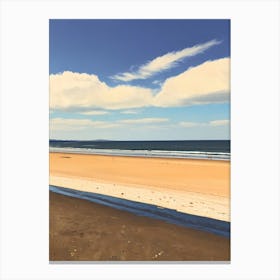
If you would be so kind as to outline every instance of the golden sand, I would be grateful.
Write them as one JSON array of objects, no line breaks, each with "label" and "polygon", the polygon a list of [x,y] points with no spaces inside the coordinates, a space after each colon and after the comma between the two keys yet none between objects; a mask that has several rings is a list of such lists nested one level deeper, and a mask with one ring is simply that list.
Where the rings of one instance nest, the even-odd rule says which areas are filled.
[{"label": "golden sand", "polygon": [[230,199],[230,162],[226,161],[181,159],[112,156],[50,153],[50,184],[58,186],[71,188],[114,196],[136,201],[144,202],[178,210],[182,212],[229,221],[230,217],[229,205]]}]

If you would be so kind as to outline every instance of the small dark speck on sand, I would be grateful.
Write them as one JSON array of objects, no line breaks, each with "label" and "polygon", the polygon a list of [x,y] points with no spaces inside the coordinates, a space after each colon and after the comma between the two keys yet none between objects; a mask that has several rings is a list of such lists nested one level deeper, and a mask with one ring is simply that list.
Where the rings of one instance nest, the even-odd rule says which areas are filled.
[{"label": "small dark speck on sand", "polygon": [[72,158],[69,156],[61,156],[61,158]]}]

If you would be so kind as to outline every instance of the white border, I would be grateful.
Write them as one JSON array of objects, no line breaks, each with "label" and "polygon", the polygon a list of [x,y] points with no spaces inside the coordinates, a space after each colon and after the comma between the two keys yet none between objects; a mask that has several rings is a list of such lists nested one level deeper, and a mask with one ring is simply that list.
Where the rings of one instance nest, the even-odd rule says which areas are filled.
[{"label": "white border", "polygon": [[[170,1],[44,1],[1,1],[1,156],[1,279],[148,279],[279,279],[279,174],[279,33],[279,1],[258,1]],[[128,265],[54,265],[48,263],[48,18],[231,18],[232,31],[232,101],[231,105],[232,171],[232,259],[231,264],[220,264]]]}]

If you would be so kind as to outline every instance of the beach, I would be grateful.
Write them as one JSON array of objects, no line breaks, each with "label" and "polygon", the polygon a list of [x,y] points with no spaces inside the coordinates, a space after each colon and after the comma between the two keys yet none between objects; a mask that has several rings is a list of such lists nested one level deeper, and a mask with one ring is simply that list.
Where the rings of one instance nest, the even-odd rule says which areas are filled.
[{"label": "beach", "polygon": [[230,200],[229,196],[230,192],[230,161],[225,161],[203,160],[159,158],[110,156],[75,154],[50,153],[50,185],[58,186],[113,196],[122,198],[156,205],[176,210],[182,212],[226,221],[230,221],[229,204]]},{"label": "beach", "polygon": [[[230,161],[138,157],[61,153],[50,153],[50,185],[111,196],[154,205],[175,210],[180,212],[230,222]],[[218,235],[175,225],[111,208],[87,201],[51,193],[50,198],[50,260],[155,260],[154,256],[162,251],[156,258],[166,260],[229,260],[229,239]],[[99,253],[93,254],[86,246],[94,246],[97,239],[102,240],[102,244],[98,244]],[[135,248],[131,250],[125,249],[124,240],[130,241],[134,239]],[[132,229],[126,232],[125,240],[121,234],[123,225]],[[69,252],[76,241],[76,251]],[[142,234],[132,231],[137,227]],[[78,246],[82,250],[78,255]],[[141,243],[145,248],[140,249]],[[112,253],[105,253],[106,249]],[[159,244],[156,238],[161,240]],[[127,253],[121,253],[123,249]]]}]

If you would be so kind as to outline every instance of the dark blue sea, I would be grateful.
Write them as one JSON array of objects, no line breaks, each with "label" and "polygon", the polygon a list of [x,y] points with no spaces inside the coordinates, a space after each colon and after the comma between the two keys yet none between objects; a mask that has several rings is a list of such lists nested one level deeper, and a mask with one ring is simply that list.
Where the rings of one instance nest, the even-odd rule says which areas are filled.
[{"label": "dark blue sea", "polygon": [[230,140],[198,140],[176,141],[106,141],[102,140],[86,141],[49,140],[50,151],[54,152],[79,153],[86,154],[119,155],[126,156],[167,157],[178,158],[191,158],[225,160],[230,160]]}]

